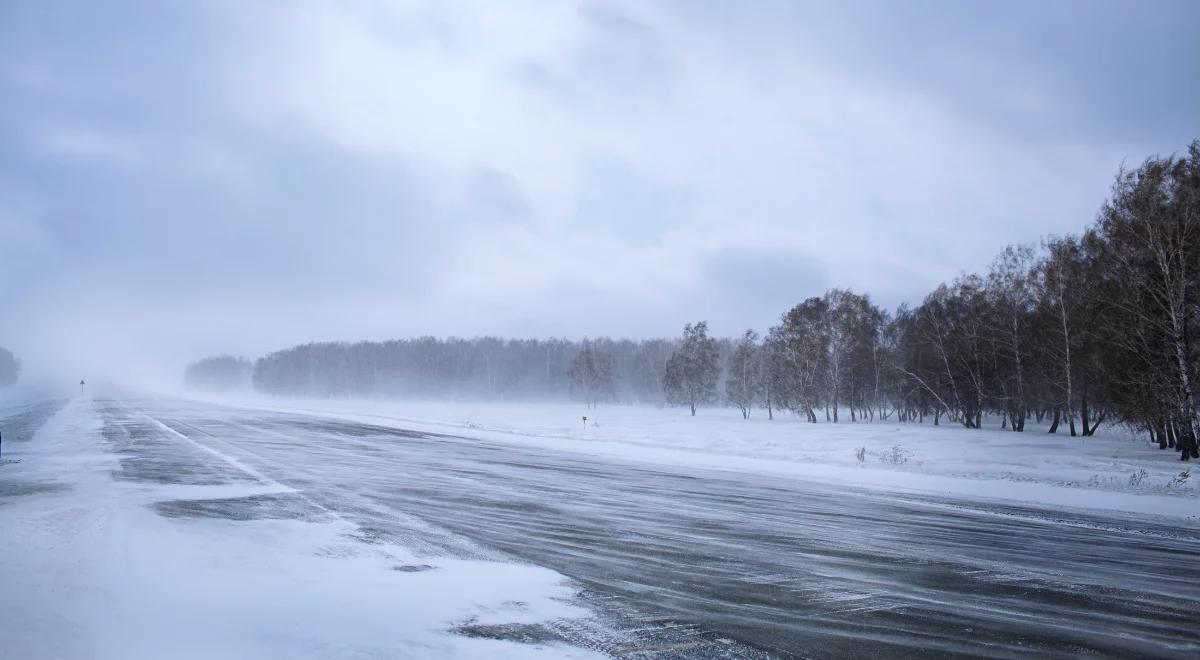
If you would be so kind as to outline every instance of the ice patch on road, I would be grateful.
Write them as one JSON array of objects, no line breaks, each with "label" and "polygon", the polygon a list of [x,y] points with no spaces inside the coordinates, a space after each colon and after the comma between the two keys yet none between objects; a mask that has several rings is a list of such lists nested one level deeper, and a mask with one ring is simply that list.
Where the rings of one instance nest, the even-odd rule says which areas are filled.
[{"label": "ice patch on road", "polygon": [[196,485],[182,484],[157,485],[154,489],[156,496],[176,500],[231,499],[294,493],[294,489],[282,484],[271,482],[260,484]]}]

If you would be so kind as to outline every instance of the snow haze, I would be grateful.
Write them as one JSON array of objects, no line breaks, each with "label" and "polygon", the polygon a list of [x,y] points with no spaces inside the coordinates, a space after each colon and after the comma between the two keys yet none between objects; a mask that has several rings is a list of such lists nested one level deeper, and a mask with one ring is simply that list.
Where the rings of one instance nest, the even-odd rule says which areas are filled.
[{"label": "snow haze", "polygon": [[962,270],[983,268],[1002,245],[1077,230],[1092,220],[1120,163],[1179,150],[1194,137],[1200,110],[1200,6],[1193,2],[1053,3],[419,3],[65,2],[3,3],[0,14],[0,339],[34,371],[175,384],[185,362],[222,351],[249,356],[311,340],[441,336],[669,336],[690,320],[706,318],[720,337],[766,326],[797,301],[836,285],[868,291],[885,306],[913,300]]}]

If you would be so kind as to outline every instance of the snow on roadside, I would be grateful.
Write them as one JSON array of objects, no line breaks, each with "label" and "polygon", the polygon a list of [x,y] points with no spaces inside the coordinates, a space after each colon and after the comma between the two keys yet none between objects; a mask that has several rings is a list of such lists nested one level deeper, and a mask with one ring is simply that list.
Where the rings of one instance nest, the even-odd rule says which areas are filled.
[{"label": "snow on roadside", "polygon": [[455,625],[531,624],[590,615],[569,603],[575,592],[560,574],[546,569],[515,564],[416,557],[401,547],[364,544],[348,536],[355,528],[333,516],[324,519],[234,520],[217,517],[170,517],[157,512],[154,506],[188,499],[208,500],[282,493],[291,490],[271,482],[214,486],[178,485],[113,480],[119,464],[101,436],[103,422],[89,398],[75,398],[45,424],[32,440],[19,446],[21,463],[0,466],[0,650],[12,658],[263,658],[592,657],[591,652],[552,643],[528,644],[452,634]]},{"label": "snow on roadside", "polygon": [[0,419],[5,418],[24,408],[49,400],[59,398],[66,398],[61,389],[56,389],[23,385],[18,385],[13,387],[0,387]]},{"label": "snow on roadside", "polygon": [[248,407],[347,419],[367,423],[577,452],[608,458],[789,476],[854,486],[1025,502],[1049,506],[1107,510],[1191,518],[1200,514],[1200,468],[1194,476],[1189,463],[1180,463],[1173,452],[1161,452],[1113,427],[1090,439],[1048,434],[1034,425],[1022,434],[992,428],[969,430],[956,425],[904,424],[894,422],[809,424],[787,414],[770,421],[760,410],[748,421],[730,409],[705,409],[692,418],[685,409],[614,405],[591,410],[578,404],[311,400],[296,400],[250,397],[234,402]]}]

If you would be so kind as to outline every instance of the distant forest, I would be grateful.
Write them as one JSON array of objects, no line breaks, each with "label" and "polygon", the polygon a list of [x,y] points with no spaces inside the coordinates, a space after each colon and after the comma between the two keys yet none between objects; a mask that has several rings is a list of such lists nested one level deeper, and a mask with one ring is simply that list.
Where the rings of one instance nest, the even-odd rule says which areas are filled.
[{"label": "distant forest", "polygon": [[1106,420],[1141,428],[1159,447],[1180,450],[1181,458],[1198,457],[1196,385],[1200,369],[1200,139],[1181,157],[1151,158],[1135,169],[1122,168],[1095,222],[1080,235],[1047,238],[1038,246],[1011,246],[1002,251],[986,272],[961,276],[932,290],[919,305],[883,311],[866,295],[838,288],[800,302],[761,338],[753,329],[734,339],[710,338],[704,321],[687,325],[679,339],[613,340],[416,339],[376,342],[307,344],[272,353],[252,364],[252,387],[271,395],[327,397],[441,397],[497,399],[569,398],[589,402],[633,402],[690,406],[729,405],[746,417],[761,409],[769,418],[784,410],[816,423],[883,419],[907,422],[953,423],[978,429],[985,415],[999,416],[1002,428],[1023,432],[1027,421],[1048,422],[1051,429],[1088,437]]},{"label": "distant forest", "polygon": [[250,384],[254,366],[249,360],[226,355],[202,359],[186,368],[183,381],[190,390],[228,391],[245,388]]},{"label": "distant forest", "polygon": [[572,364],[587,350],[609,362],[594,389],[593,401],[664,402],[662,380],[664,365],[676,346],[670,340],[508,340],[491,337],[468,339],[424,338],[376,342],[307,344],[276,352],[256,361],[253,371],[253,386],[260,392],[289,396],[342,397],[369,397],[376,396],[512,400],[586,398],[582,382],[572,384]]},{"label": "distant forest", "polygon": [[0,387],[12,387],[17,381],[21,371],[21,362],[7,349],[0,346]]}]

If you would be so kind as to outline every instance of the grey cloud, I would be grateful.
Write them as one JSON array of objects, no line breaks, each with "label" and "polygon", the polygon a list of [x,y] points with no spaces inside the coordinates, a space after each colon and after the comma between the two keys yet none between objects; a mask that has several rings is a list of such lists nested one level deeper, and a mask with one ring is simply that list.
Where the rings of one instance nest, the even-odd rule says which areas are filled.
[{"label": "grey cloud", "polygon": [[1189,0],[1136,3],[1113,0],[974,2],[860,0],[832,6],[825,3],[758,3],[737,7],[718,3],[668,2],[678,18],[702,25],[727,47],[777,57],[793,57],[878,87],[920,97],[1023,141],[1111,140],[1116,134],[1135,141],[1173,141],[1196,131],[1195,117],[1200,115],[1200,45],[1195,26],[1200,23],[1200,4]]},{"label": "grey cloud", "polygon": [[808,297],[821,295],[832,285],[827,268],[820,261],[799,252],[760,248],[730,247],[703,258],[701,269],[700,297],[705,300],[697,305],[709,307],[710,316],[723,331],[732,334],[745,327],[752,327],[762,332],[777,322],[779,316]]},{"label": "grey cloud", "polygon": [[523,223],[528,220],[533,210],[530,201],[515,178],[508,174],[489,166],[477,166],[468,174],[463,193],[466,204],[466,220],[493,220],[509,223]]},{"label": "grey cloud", "polygon": [[691,193],[655,178],[621,158],[607,155],[590,154],[582,158],[576,211],[572,222],[580,230],[604,232],[623,240],[635,243],[658,241],[669,231],[686,222],[694,208]]},{"label": "grey cloud", "polygon": [[675,59],[668,51],[662,35],[650,24],[636,18],[614,5],[595,3],[587,6],[582,12],[588,34],[576,57],[577,70],[583,77],[612,84],[613,88],[629,92],[653,92],[654,88],[669,82],[676,69]]},{"label": "grey cloud", "polygon": [[670,92],[679,73],[675,55],[670,52],[663,36],[652,25],[634,17],[620,7],[611,4],[593,3],[584,6],[579,13],[583,35],[579,44],[564,57],[543,61],[525,61],[516,66],[515,77],[519,82],[579,111],[604,112],[615,108],[628,109],[653,104]]}]

